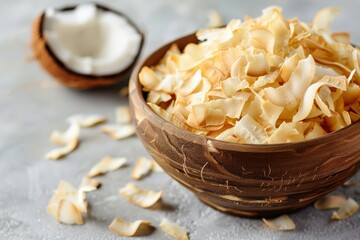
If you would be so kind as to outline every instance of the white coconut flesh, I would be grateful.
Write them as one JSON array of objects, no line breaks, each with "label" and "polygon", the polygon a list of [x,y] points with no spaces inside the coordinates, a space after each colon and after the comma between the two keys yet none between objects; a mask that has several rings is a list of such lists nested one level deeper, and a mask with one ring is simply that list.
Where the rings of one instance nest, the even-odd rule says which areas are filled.
[{"label": "white coconut flesh", "polygon": [[54,9],[47,9],[44,14],[43,33],[47,44],[57,59],[64,64],[66,68],[76,73],[95,76],[103,76],[117,74],[131,65],[136,57],[140,48],[141,40],[141,34],[122,16],[115,13],[97,8],[94,4],[84,4],[76,7],[75,9],[66,11],[58,11]]}]

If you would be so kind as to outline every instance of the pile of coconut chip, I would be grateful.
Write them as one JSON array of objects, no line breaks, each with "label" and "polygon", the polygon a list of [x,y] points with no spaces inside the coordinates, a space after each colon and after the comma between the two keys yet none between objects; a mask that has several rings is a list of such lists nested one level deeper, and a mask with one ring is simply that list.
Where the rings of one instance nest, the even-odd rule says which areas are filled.
[{"label": "pile of coconut chip", "polygon": [[144,91],[148,92],[147,103],[159,115],[178,126],[203,136],[231,142],[258,144],[270,144],[292,142],[312,139],[345,127],[360,119],[360,107],[359,103],[360,85],[359,48],[351,44],[349,33],[342,32],[332,33],[330,27],[333,19],[339,10],[331,7],[323,9],[316,14],[312,24],[307,24],[296,19],[285,19],[280,8],[270,7],[262,11],[262,16],[255,18],[245,17],[244,21],[231,20],[226,27],[202,29],[196,33],[199,43],[189,43],[181,53],[175,44],[168,51],[158,65],[150,67],[143,67],[138,76]]}]

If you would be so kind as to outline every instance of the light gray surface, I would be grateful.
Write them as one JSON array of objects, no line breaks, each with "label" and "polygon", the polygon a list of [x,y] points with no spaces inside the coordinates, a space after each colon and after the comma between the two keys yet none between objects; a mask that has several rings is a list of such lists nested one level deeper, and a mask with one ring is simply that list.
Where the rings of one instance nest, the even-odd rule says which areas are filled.
[{"label": "light gray surface", "polygon": [[[26,60],[32,54],[29,45],[32,21],[47,6],[57,6],[78,1],[15,0],[7,1],[1,0],[0,11],[0,179],[0,240],[27,239],[120,239],[106,228],[115,216],[130,221],[141,219],[151,220],[156,226],[165,217],[189,228],[191,239],[360,239],[360,212],[344,222],[330,222],[331,211],[320,212],[311,207],[290,215],[298,226],[295,232],[275,232],[265,228],[261,221],[225,215],[203,205],[190,193],[163,173],[156,173],[138,183],[141,186],[154,189],[164,189],[164,200],[171,205],[167,210],[144,210],[132,205],[118,196],[117,190],[131,180],[129,176],[137,158],[147,153],[136,137],[117,142],[100,133],[99,128],[85,129],[81,131],[81,145],[76,151],[61,161],[48,161],[43,158],[44,154],[54,147],[48,139],[52,130],[57,129],[61,130],[67,127],[65,120],[69,115],[77,113],[101,113],[114,122],[114,107],[127,104],[127,99],[119,97],[116,89],[82,92],[70,90],[60,86],[33,61]],[[146,42],[144,54],[148,53],[164,43],[206,25],[208,10],[215,8],[228,20],[248,14],[257,17],[265,6],[276,4],[282,6],[287,17],[297,16],[306,21],[310,21],[315,12],[326,5],[340,6],[343,11],[334,24],[334,29],[352,32],[352,42],[360,43],[360,31],[358,30],[360,1],[265,1],[229,1],[154,0],[112,1],[103,1],[128,14],[146,30]],[[45,210],[46,205],[61,178],[77,185],[92,165],[99,161],[105,155],[126,156],[130,162],[128,167],[101,177],[102,189],[88,194],[90,209],[83,226],[70,226],[58,224]],[[337,190],[360,201],[359,185],[350,189],[341,189]],[[159,229],[145,239],[172,239]],[[359,173],[356,178],[358,183],[360,179]]]}]

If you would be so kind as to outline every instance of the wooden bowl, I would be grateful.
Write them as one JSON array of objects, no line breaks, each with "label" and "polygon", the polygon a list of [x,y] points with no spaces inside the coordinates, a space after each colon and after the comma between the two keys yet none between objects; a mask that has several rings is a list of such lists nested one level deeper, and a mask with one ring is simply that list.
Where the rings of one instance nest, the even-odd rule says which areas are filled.
[{"label": "wooden bowl", "polygon": [[138,79],[138,73],[143,66],[151,66],[158,63],[172,43],[176,43],[182,50],[187,43],[197,42],[196,36],[192,34],[178,39],[162,47],[154,52],[135,68],[132,74],[129,87],[130,95],[130,105],[134,121],[137,127],[137,133],[147,150],[158,164],[173,178],[194,193],[201,201],[210,206],[226,213],[250,217],[274,216],[303,208],[322,196],[334,190],[355,174],[360,167],[360,121],[336,132],[311,140],[293,143],[259,145],[232,143],[210,139],[219,153],[209,151],[206,137],[200,136],[180,128],[165,120],[154,112],[145,102],[141,86]]}]

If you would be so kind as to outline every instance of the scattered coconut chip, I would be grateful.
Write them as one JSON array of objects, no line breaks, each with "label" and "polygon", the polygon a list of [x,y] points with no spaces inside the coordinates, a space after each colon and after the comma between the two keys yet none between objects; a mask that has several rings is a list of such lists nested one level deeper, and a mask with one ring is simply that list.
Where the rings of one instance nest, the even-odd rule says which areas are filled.
[{"label": "scattered coconut chip", "polygon": [[113,158],[109,156],[105,156],[100,162],[93,166],[87,175],[87,177],[91,177],[90,178],[107,173],[113,171],[114,171],[125,165],[127,161],[127,159],[123,157],[121,158]]},{"label": "scattered coconut chip", "polygon": [[75,150],[78,145],[78,141],[80,132],[80,128],[77,122],[71,122],[69,128],[64,132],[57,131],[57,130],[53,131],[50,137],[51,141],[55,143],[60,145],[64,145],[63,147],[54,149],[45,155],[45,158],[49,160],[56,160],[65,156],[72,152],[74,150]]},{"label": "scattered coconut chip", "polygon": [[116,121],[118,123],[123,124],[127,124],[131,122],[131,119],[130,110],[128,106],[120,106],[115,109]]},{"label": "scattered coconut chip", "polygon": [[106,117],[105,119],[103,116],[95,114],[75,114],[77,115],[70,116],[67,120],[67,122],[71,124],[71,123],[75,122],[76,123],[81,127],[88,128],[104,122],[106,121]]},{"label": "scattered coconut chip", "polygon": [[47,212],[56,218],[60,222],[68,224],[82,224],[83,222],[82,218],[81,213],[87,213],[87,202],[85,199],[85,192],[80,189],[78,190],[74,188],[71,184],[67,182],[62,180],[59,184],[57,189],[56,189],[54,194],[51,198],[47,206]]},{"label": "scattered coconut chip", "polygon": [[187,240],[189,239],[187,234],[189,233],[185,227],[182,227],[175,223],[170,222],[168,219],[165,218],[164,217],[159,225],[164,232],[170,235],[176,239],[181,240]]},{"label": "scattered coconut chip", "polygon": [[296,228],[296,226],[292,219],[287,215],[282,215],[274,219],[266,219],[264,218],[262,219],[265,224],[270,228],[276,230],[284,230],[286,231],[291,230],[295,230]]},{"label": "scattered coconut chip", "polygon": [[153,167],[153,162],[150,160],[144,157],[140,157],[137,162],[134,169],[131,174],[131,177],[136,180],[140,180],[141,179],[150,173]]},{"label": "scattered coconut chip", "polygon": [[83,177],[81,182],[80,185],[79,190],[81,191],[88,192],[93,191],[99,188],[101,184],[101,183],[98,179],[90,178],[86,176],[84,177]]},{"label": "scattered coconut chip", "polygon": [[330,195],[332,196],[328,196],[315,202],[314,207],[319,210],[323,210],[334,209],[340,208],[344,203],[346,200],[346,198],[344,196],[340,195]]},{"label": "scattered coconut chip", "polygon": [[45,155],[45,158],[49,160],[56,160],[61,158],[67,155],[73,151],[75,150],[78,145],[78,141],[79,140],[75,139],[63,147],[54,149],[49,152]]},{"label": "scattered coconut chip", "polygon": [[215,10],[211,10],[210,12],[209,10],[208,17],[209,21],[207,25],[209,26],[207,27],[219,27],[225,24],[224,23],[224,22],[222,17],[219,12]]},{"label": "scattered coconut chip", "polygon": [[56,217],[59,222],[67,224],[83,224],[83,220],[81,215],[79,211],[74,204],[69,201],[63,199],[61,200],[60,200],[57,213],[57,217]]},{"label": "scattered coconut chip", "polygon": [[109,229],[115,233],[119,235],[128,237],[139,236],[143,236],[149,234],[153,229],[151,222],[146,221],[142,220],[138,220],[134,222],[127,222],[121,219],[117,218],[115,218],[109,226]]},{"label": "scattered coconut chip", "polygon": [[51,133],[50,140],[56,144],[61,145],[66,145],[70,143],[71,142],[73,142],[79,138],[80,130],[79,124],[76,122],[70,122],[70,126],[68,128],[65,132],[61,132],[56,130]]},{"label": "scattered coconut chip", "polygon": [[345,182],[342,186],[345,188],[350,188],[354,186],[355,184],[356,183],[352,180],[349,180]]},{"label": "scattered coconut chip", "polygon": [[359,207],[358,203],[354,200],[354,199],[350,198],[344,202],[337,211],[333,212],[332,217],[330,217],[334,220],[343,220],[351,216],[356,212],[358,211]]},{"label": "scattered coconut chip", "polygon": [[111,124],[113,125],[108,125],[101,127],[101,131],[113,138],[113,139],[118,140],[126,138],[132,136],[136,131],[135,127],[131,124],[121,125]]},{"label": "scattered coconut chip", "polygon": [[128,183],[124,188],[120,189],[119,194],[132,203],[138,206],[143,208],[147,208],[151,207],[161,199],[163,192],[161,191],[157,192],[152,190],[142,189],[131,183]]}]

